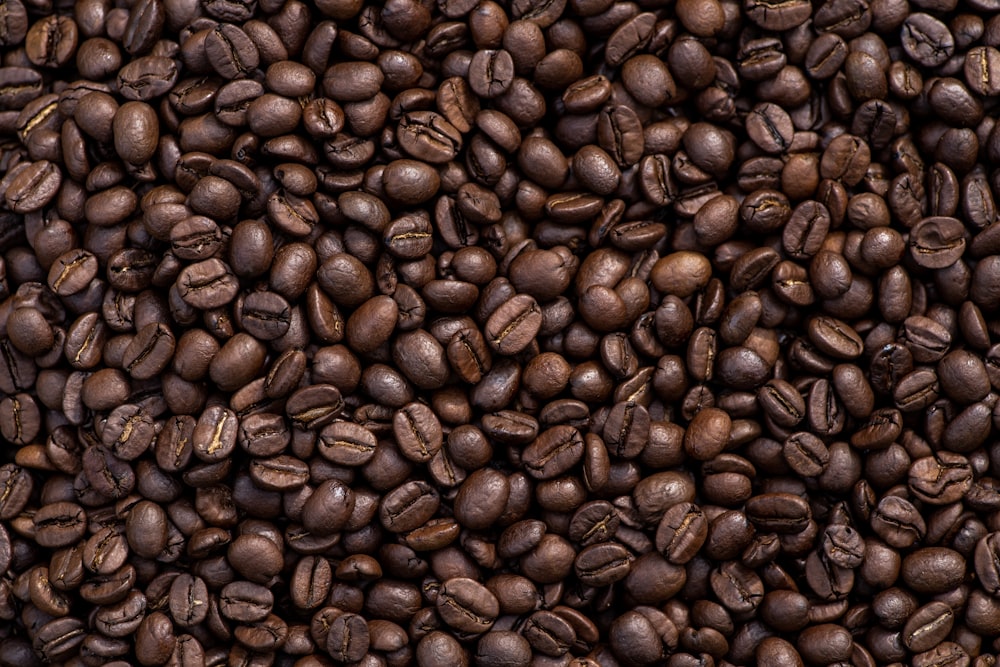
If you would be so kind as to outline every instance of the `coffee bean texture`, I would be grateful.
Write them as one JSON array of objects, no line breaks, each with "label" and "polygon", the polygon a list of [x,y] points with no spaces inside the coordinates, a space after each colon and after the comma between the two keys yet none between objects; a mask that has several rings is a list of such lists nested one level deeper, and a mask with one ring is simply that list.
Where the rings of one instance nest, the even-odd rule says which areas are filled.
[{"label": "coffee bean texture", "polygon": [[410,667],[994,667],[1000,655],[1000,66],[998,0],[0,0],[0,667]]}]

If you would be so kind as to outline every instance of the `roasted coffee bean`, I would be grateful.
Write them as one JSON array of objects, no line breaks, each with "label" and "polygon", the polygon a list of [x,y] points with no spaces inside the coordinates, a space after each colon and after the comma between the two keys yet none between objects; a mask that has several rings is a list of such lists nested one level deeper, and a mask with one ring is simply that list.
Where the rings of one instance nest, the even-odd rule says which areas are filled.
[{"label": "roasted coffee bean", "polygon": [[917,610],[909,619],[903,629],[903,641],[908,650],[918,653],[929,650],[940,644],[948,635],[954,623],[954,612],[948,605],[942,602],[931,602]]},{"label": "roasted coffee bean", "polygon": [[788,493],[780,492],[753,497],[747,503],[747,518],[757,526],[762,529],[781,534],[794,534],[804,529],[810,520],[810,513],[807,503],[799,497]]},{"label": "roasted coffee bean", "polygon": [[123,97],[136,101],[148,101],[166,94],[176,83],[180,72],[177,62],[165,56],[157,55],[149,55],[130,61],[118,71],[117,83]]},{"label": "roasted coffee bean", "polygon": [[379,510],[379,514],[383,525],[392,532],[408,532],[416,529],[425,524],[433,515],[439,506],[440,500],[438,494],[427,483],[417,482],[411,482],[393,490],[384,498]]},{"label": "roasted coffee bean", "polygon": [[249,463],[249,473],[251,478],[257,486],[269,491],[288,491],[302,488],[309,481],[309,470],[307,465],[299,459],[285,455],[279,455],[274,457],[255,459]]},{"label": "roasted coffee bean", "polygon": [[526,294],[518,294],[499,306],[490,317],[484,328],[487,342],[494,351],[507,355],[517,354],[531,343],[542,325],[542,314],[536,301]]},{"label": "roasted coffee bean", "polygon": [[101,435],[101,440],[104,444],[114,455],[123,460],[130,461],[139,457],[147,451],[152,443],[155,436],[155,425],[151,416],[138,405],[123,405],[113,410],[109,416]]},{"label": "roasted coffee bean", "polygon": [[[818,438],[808,433],[796,433],[785,440],[783,452],[786,461],[793,470],[804,477],[813,477],[820,476],[826,470],[829,463],[829,451],[825,444]],[[830,424],[829,420],[824,420],[823,424],[829,429]]]},{"label": "roasted coffee bean", "polygon": [[321,537],[339,532],[346,524],[356,503],[356,496],[352,490],[339,480],[330,479],[320,484],[306,501],[302,511],[303,526],[312,534]]},{"label": "roasted coffee bean", "polygon": [[33,523],[35,535],[34,539],[42,546],[50,548],[66,546],[75,542],[82,537],[86,529],[86,518],[84,510],[78,505],[70,502],[62,501],[41,507],[33,516]]},{"label": "roasted coffee bean", "polygon": [[98,268],[97,258],[91,253],[84,250],[73,250],[62,255],[53,263],[48,275],[48,286],[54,292],[62,296],[69,296],[77,293],[86,288],[96,276]]},{"label": "roasted coffee bean", "polygon": [[736,612],[743,611],[750,611],[756,609],[763,597],[763,584],[759,577],[751,570],[736,562],[731,561],[724,564],[712,572],[710,580],[712,589],[721,602],[726,608]]},{"label": "roasted coffee bean", "polygon": [[961,554],[951,549],[939,547],[928,547],[915,551],[903,559],[902,575],[905,583],[917,593],[932,593],[943,592],[957,585],[956,581],[964,567],[964,559]]},{"label": "roasted coffee bean", "polygon": [[135,379],[144,380],[154,377],[164,370],[170,362],[175,349],[175,339],[170,329],[162,323],[150,323],[143,327],[125,349],[122,361],[124,369]]},{"label": "roasted coffee bean", "polygon": [[488,631],[495,621],[499,613],[499,605],[497,599],[485,586],[467,578],[458,577],[444,581],[441,585],[437,598],[437,610],[443,621],[449,626],[461,632],[476,635]]},{"label": "roasted coffee bean", "polygon": [[584,444],[582,435],[576,428],[566,425],[560,425],[544,431],[523,451],[522,458],[529,474],[538,479],[551,479],[566,472],[581,460],[584,452]]},{"label": "roasted coffee bean", "polygon": [[170,587],[168,602],[171,616],[175,623],[183,628],[195,627],[206,619],[209,611],[209,605],[208,590],[202,578],[188,574],[181,574],[174,579]]},{"label": "roasted coffee bean", "polygon": [[257,48],[245,32],[233,25],[223,23],[209,33],[204,40],[205,56],[210,64],[219,74],[228,79],[245,78],[259,63],[259,53]]},{"label": "roasted coffee bean", "polygon": [[377,444],[376,437],[368,430],[359,425],[345,421],[334,421],[323,428],[319,435],[317,443],[320,454],[332,462],[342,465],[349,465],[356,466],[363,465],[372,459],[376,452]]},{"label": "roasted coffee bean", "polygon": [[911,502],[904,499],[891,496],[887,496],[881,500],[872,512],[870,521],[873,529],[878,535],[890,545],[899,548],[904,548],[912,545],[923,537],[926,531],[926,523]]},{"label": "roasted coffee bean", "polygon": [[567,654],[577,638],[576,632],[570,622],[555,612],[545,611],[537,611],[527,619],[523,632],[529,646],[540,653],[549,656],[557,657]]},{"label": "roasted coffee bean", "polygon": [[9,183],[4,194],[5,200],[11,211],[22,214],[36,211],[42,208],[52,200],[61,184],[61,172],[54,164],[46,160],[39,160],[29,165],[18,173]]},{"label": "roasted coffee bean", "polygon": [[809,336],[812,343],[822,352],[838,358],[851,359],[859,357],[863,350],[863,344],[858,334],[847,324],[837,319],[825,316],[821,316],[809,321]]},{"label": "roasted coffee bean", "polygon": [[335,386],[326,384],[317,384],[294,391],[285,404],[285,411],[294,426],[304,429],[313,430],[323,427],[333,421],[340,413],[344,406],[341,393]]},{"label": "roasted coffee bean", "polygon": [[656,547],[669,562],[681,565],[693,559],[708,537],[709,520],[698,506],[688,502],[682,502],[667,510],[660,521],[656,534]]},{"label": "roasted coffee bean", "polygon": [[921,266],[928,268],[946,268],[956,262],[962,255],[965,249],[966,241],[961,223],[956,218],[942,217],[931,217],[923,220],[911,230],[910,252],[915,262]]},{"label": "roasted coffee bean", "polygon": [[839,525],[832,525],[824,533],[822,543],[823,554],[830,562],[839,567],[852,569],[858,567],[863,563],[865,552],[865,544],[861,535],[855,530],[849,526]]},{"label": "roasted coffee bean", "polygon": [[917,13],[909,15],[903,23],[901,43],[908,55],[918,63],[925,66],[936,66],[950,58],[954,51],[954,39],[951,33],[943,23],[929,14],[921,13]]},{"label": "roasted coffee bean", "polygon": [[705,461],[710,460],[721,454],[728,442],[732,431],[732,421],[727,413],[716,408],[707,407],[697,413],[688,426],[684,438],[684,449],[693,459]]},{"label": "roasted coffee bean", "polygon": [[182,270],[178,276],[176,285],[178,295],[183,302],[193,308],[208,310],[226,305],[233,300],[238,290],[238,282],[225,263],[218,259],[212,258],[189,266]]},{"label": "roasted coffee bean", "polygon": [[273,604],[273,593],[263,586],[244,581],[236,581],[223,587],[220,592],[218,606],[219,612],[223,617],[233,621],[243,623],[260,621],[266,618]]},{"label": "roasted coffee bean", "polygon": [[79,619],[71,617],[64,617],[52,620],[40,626],[37,630],[32,643],[32,647],[37,655],[46,661],[54,661],[66,658],[73,654],[84,640],[86,632],[84,622]]},{"label": "roasted coffee bean", "polygon": [[569,534],[570,539],[585,545],[608,540],[614,535],[620,523],[620,519],[612,505],[605,501],[592,501],[581,506],[574,514],[570,523]]},{"label": "roasted coffee bean", "polygon": [[393,419],[393,430],[399,443],[401,453],[407,458],[416,462],[427,462],[440,449],[443,443],[443,434],[440,423],[437,417],[427,406],[417,403],[411,403],[397,411]]},{"label": "roasted coffee bean", "polygon": [[233,411],[221,406],[211,406],[198,419],[192,435],[193,450],[196,456],[206,462],[214,462],[226,459],[231,454],[235,448],[238,429],[238,417]]},{"label": "roasted coffee bean", "polygon": [[946,504],[963,496],[972,484],[971,469],[965,457],[949,452],[942,452],[939,457],[926,457],[918,459],[911,464],[909,476],[909,484],[916,496],[928,504]]},{"label": "roasted coffee bean", "polygon": [[580,551],[574,563],[575,572],[580,581],[587,585],[598,586],[608,585],[627,576],[631,563],[631,557],[624,545],[614,542],[607,542],[589,546]]},{"label": "roasted coffee bean", "polygon": [[371,639],[368,625],[361,616],[351,613],[344,613],[335,618],[330,625],[329,632],[327,636],[326,647],[331,656],[335,659],[342,662],[355,662],[361,660],[369,648]]},{"label": "roasted coffee bean", "polygon": [[118,108],[114,116],[114,122],[112,127],[115,149],[119,156],[130,164],[142,165],[148,162],[153,155],[157,145],[156,138],[159,133],[159,120],[153,108],[148,103],[137,101],[130,101]]}]

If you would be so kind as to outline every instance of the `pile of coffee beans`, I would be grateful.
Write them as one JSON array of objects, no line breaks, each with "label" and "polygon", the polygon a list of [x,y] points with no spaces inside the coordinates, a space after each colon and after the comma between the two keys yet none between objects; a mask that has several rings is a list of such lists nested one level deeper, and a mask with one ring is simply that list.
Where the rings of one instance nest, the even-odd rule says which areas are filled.
[{"label": "pile of coffee beans", "polygon": [[0,665],[372,667],[797,667],[993,667],[1000,651],[1000,175],[1000,0],[227,0],[0,0]]}]

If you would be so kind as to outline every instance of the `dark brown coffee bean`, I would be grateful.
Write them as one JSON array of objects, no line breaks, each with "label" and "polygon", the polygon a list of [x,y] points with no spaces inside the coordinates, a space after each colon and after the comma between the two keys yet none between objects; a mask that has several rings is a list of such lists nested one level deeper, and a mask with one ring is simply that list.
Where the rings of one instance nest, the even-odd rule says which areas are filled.
[{"label": "dark brown coffee bean", "polygon": [[954,39],[950,32],[945,25],[930,15],[922,13],[917,13],[909,16],[903,23],[902,32],[903,36],[902,41],[904,50],[918,63],[925,66],[934,66],[940,64],[952,55],[954,48]]},{"label": "dark brown coffee bean", "polygon": [[754,524],[762,529],[780,533],[796,533],[804,529],[810,518],[810,512],[807,504],[800,497],[781,492],[752,497],[747,503],[747,516]]},{"label": "dark brown coffee bean", "polygon": [[48,286],[57,294],[64,296],[75,294],[86,288],[96,276],[98,268],[97,258],[91,253],[84,250],[74,250],[61,255],[53,264],[48,275]]},{"label": "dark brown coffee bean", "polygon": [[62,547],[74,543],[82,537],[86,529],[86,516],[84,511],[80,506],[73,503],[63,501],[44,506],[34,514],[33,521],[35,533],[35,540],[40,545],[49,548]]},{"label": "dark brown coffee bean", "polygon": [[438,612],[446,624],[459,631],[475,635],[488,631],[495,621],[499,613],[499,605],[497,599],[485,586],[467,578],[453,578],[442,583],[438,596],[437,605]]},{"label": "dark brown coffee bean", "polygon": [[84,640],[86,633],[85,624],[79,619],[71,617],[65,617],[52,620],[41,626],[33,638],[32,647],[37,655],[48,661],[60,660],[71,656],[78,648]]},{"label": "dark brown coffee bean", "polygon": [[410,482],[399,487],[390,492],[383,500],[379,508],[379,516],[382,523],[387,529],[393,532],[405,533],[421,527],[433,516],[440,504],[440,498],[436,491],[427,484],[422,482]]},{"label": "dark brown coffee bean", "polygon": [[189,305],[195,308],[206,310],[223,306],[230,302],[236,295],[238,288],[238,283],[234,275],[230,273],[227,265],[220,260],[212,258],[189,266],[182,270],[178,278],[177,287],[180,298]]},{"label": "dark brown coffee bean", "polygon": [[699,507],[687,501],[673,506],[665,512],[656,531],[656,548],[672,563],[681,565],[690,561],[697,553],[707,538],[709,525],[705,515]]},{"label": "dark brown coffee bean", "polygon": [[443,436],[440,423],[436,415],[425,405],[417,403],[411,403],[397,411],[393,419],[393,429],[403,455],[416,462],[428,462],[443,445]]},{"label": "dark brown coffee bean", "polygon": [[809,321],[809,338],[820,351],[835,357],[845,359],[852,359],[861,355],[863,347],[862,342],[856,331],[844,322],[831,317],[821,316]]},{"label": "dark brown coffee bean", "polygon": [[755,3],[747,7],[747,12],[750,19],[764,29],[782,31],[796,27],[808,19],[811,13],[811,8],[808,4],[796,1],[789,1],[776,4],[763,3]]},{"label": "dark brown coffee bean", "polygon": [[61,173],[57,166],[46,160],[39,160],[20,170],[7,186],[4,195],[8,207],[15,213],[28,213],[41,209],[53,199],[61,184]]},{"label": "dark brown coffee bean", "polygon": [[731,561],[724,564],[712,572],[710,581],[712,589],[723,605],[734,612],[744,611],[751,611],[757,608],[764,596],[763,584],[759,577],[751,570],[737,562]]},{"label": "dark brown coffee bean", "polygon": [[866,547],[862,536],[850,526],[830,525],[824,533],[822,539],[823,554],[835,565],[842,568],[857,568],[863,563]]},{"label": "dark brown coffee bean", "polygon": [[909,650],[918,653],[929,650],[939,644],[946,638],[954,623],[954,613],[948,605],[942,602],[931,602],[917,610],[909,619],[903,629],[903,642]]},{"label": "dark brown coffee bean", "polygon": [[784,441],[783,452],[785,461],[796,473],[805,477],[818,477],[825,471],[829,463],[830,454],[826,445],[818,437],[806,432],[799,432],[791,435]]},{"label": "dark brown coffee bean", "polygon": [[163,371],[171,361],[175,348],[175,339],[169,328],[160,323],[150,323],[143,327],[125,350],[122,361],[125,368],[134,379],[142,380],[151,378]]},{"label": "dark brown coffee bean", "polygon": [[529,473],[538,479],[551,479],[564,473],[577,463],[583,455],[584,447],[583,438],[577,429],[567,425],[556,426],[541,433],[524,451],[522,455],[526,467]]},{"label": "dark brown coffee bean", "polygon": [[966,241],[963,227],[959,221],[953,218],[945,217],[931,217],[923,220],[911,230],[910,253],[916,263],[927,268],[945,268],[955,263],[961,256],[965,249]]},{"label": "dark brown coffee bean", "polygon": [[238,622],[257,622],[265,619],[273,605],[273,594],[266,587],[246,581],[236,581],[223,587],[219,596],[219,611],[225,618]]},{"label": "dark brown coffee bean", "polygon": [[345,421],[334,421],[323,428],[320,433],[318,443],[319,453],[331,461],[343,465],[364,465],[374,456],[377,445],[376,438],[371,432],[357,424]]},{"label": "dark brown coffee bean", "polygon": [[433,162],[446,162],[453,159],[462,146],[462,137],[458,130],[442,116],[432,111],[415,111],[402,116],[396,131],[396,135],[401,147],[409,154],[415,158]]},{"label": "dark brown coffee bean", "polygon": [[705,408],[696,415],[689,425],[684,437],[684,448],[689,455],[699,460],[711,460],[721,453],[728,442],[732,428],[732,422],[728,414],[715,408]]},{"label": "dark brown coffee bean", "polygon": [[491,316],[484,327],[487,341],[494,350],[506,355],[516,354],[529,345],[542,325],[542,314],[535,299],[525,294],[520,294],[513,297],[500,306]]},{"label": "dark brown coffee bean", "polygon": [[188,574],[182,574],[174,579],[170,587],[168,602],[171,616],[176,624],[184,628],[194,627],[204,621],[209,611],[208,606],[208,591],[204,581],[199,577]]},{"label": "dark brown coffee bean", "polygon": [[249,467],[249,474],[254,483],[260,488],[271,491],[289,491],[302,488],[309,480],[309,467],[302,461],[286,454],[272,457],[251,460]]},{"label": "dark brown coffee bean", "polygon": [[498,97],[509,90],[514,78],[514,61],[511,54],[503,49],[483,49],[475,53],[470,63],[468,79],[470,88],[480,97],[486,99],[492,99]]},{"label": "dark brown coffee bean", "polygon": [[[888,496],[880,501],[871,516],[871,524],[876,533],[891,546],[902,548],[910,546],[922,538],[926,530],[926,524],[920,515],[911,503],[905,499]],[[913,562],[919,564],[922,560],[918,559]]]},{"label": "dark brown coffee bean", "polygon": [[505,475],[497,471],[486,468],[474,472],[461,484],[454,502],[455,519],[464,526],[471,529],[479,529],[491,525],[501,516],[508,500],[510,491],[509,482]]},{"label": "dark brown coffee bean", "polygon": [[371,640],[368,625],[362,617],[356,614],[346,613],[339,616],[331,623],[326,645],[328,652],[341,662],[355,662],[361,660],[368,650]]}]

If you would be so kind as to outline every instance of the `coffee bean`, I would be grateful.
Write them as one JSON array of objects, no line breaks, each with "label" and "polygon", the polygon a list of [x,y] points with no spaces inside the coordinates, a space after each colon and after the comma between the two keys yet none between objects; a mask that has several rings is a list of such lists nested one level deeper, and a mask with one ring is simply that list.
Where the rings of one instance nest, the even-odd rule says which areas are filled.
[{"label": "coffee bean", "polygon": [[205,582],[201,578],[187,574],[182,574],[174,579],[170,587],[169,598],[169,607],[171,616],[176,624],[184,628],[195,627],[206,619],[209,609],[208,592]]},{"label": "coffee bean", "polygon": [[968,84],[973,90],[981,95],[990,95],[995,94],[997,68],[1000,63],[996,49],[991,46],[978,46],[969,50],[965,57],[964,69],[965,79]]},{"label": "coffee bean", "polygon": [[370,644],[370,635],[368,625],[362,617],[356,614],[347,613],[339,615],[331,624],[327,640],[327,649],[332,656],[342,662],[355,662],[363,658],[367,651]]},{"label": "coffee bean", "polygon": [[156,147],[156,138],[159,133],[159,121],[156,113],[150,105],[144,102],[136,101],[130,101],[118,108],[114,116],[113,131],[115,149],[121,158],[132,164],[139,165],[145,164],[152,157]]},{"label": "coffee bean", "polygon": [[873,530],[890,545],[900,547],[904,545],[911,546],[923,536],[926,530],[926,524],[911,502],[904,499],[888,496],[881,500],[871,514],[871,522]]},{"label": "coffee bean", "polygon": [[439,506],[440,500],[438,495],[427,483],[417,482],[412,482],[399,487],[390,492],[383,500],[379,512],[381,521],[386,528],[394,532],[407,532],[417,529],[428,521],[436,511]]},{"label": "coffee bean", "polygon": [[761,581],[753,571],[738,563],[730,561],[724,564],[712,572],[710,580],[712,589],[726,608],[735,611],[751,611],[759,605],[763,597],[763,585]]},{"label": "coffee bean", "polygon": [[223,617],[238,622],[255,622],[263,620],[269,612],[273,604],[273,595],[266,587],[244,581],[236,581],[223,587],[219,595],[218,608]]},{"label": "coffee bean", "polygon": [[454,501],[455,518],[464,526],[474,529],[491,525],[499,518],[509,498],[510,489],[508,480],[502,473],[488,469],[474,471],[462,484]]},{"label": "coffee bean", "polygon": [[903,642],[909,650],[918,653],[928,650],[940,644],[949,633],[954,622],[954,613],[948,605],[942,602],[931,602],[917,610],[909,619],[903,629]]},{"label": "coffee bean", "polygon": [[753,497],[747,503],[747,516],[754,524],[763,529],[784,534],[793,534],[805,528],[810,518],[809,506],[799,497],[788,493],[780,492]]},{"label": "coffee bean", "polygon": [[85,532],[86,527],[84,510],[78,505],[69,502],[61,501],[43,507],[36,512],[33,518],[33,522],[35,533],[35,540],[41,545],[49,548],[66,546],[75,542],[82,537]]},{"label": "coffee bean", "polygon": [[484,333],[491,348],[505,355],[516,354],[529,345],[540,328],[542,321],[542,314],[535,300],[526,294],[519,294],[508,300],[495,311],[486,324]]},{"label": "coffee bean", "polygon": [[499,612],[498,600],[485,587],[471,579],[458,577],[443,582],[438,594],[437,609],[445,623],[457,630],[470,635],[476,635],[487,631],[494,623]]},{"label": "coffee bean", "polygon": [[863,347],[862,341],[856,332],[847,324],[834,318],[822,316],[809,321],[809,333],[810,339],[820,351],[838,358],[849,359],[855,358],[861,354]]},{"label": "coffee bean", "polygon": [[808,432],[799,432],[791,435],[784,441],[783,452],[785,461],[796,473],[805,477],[817,477],[825,471],[829,463],[829,451],[825,444],[820,439]]},{"label": "coffee bean", "polygon": [[377,440],[371,432],[356,424],[345,421],[335,421],[324,427],[319,436],[318,444],[320,454],[327,458],[331,461],[343,465],[364,465],[375,455]]},{"label": "coffee bean", "polygon": [[549,479],[557,476],[565,472],[578,462],[583,455],[584,444],[580,432],[570,425],[556,426],[541,433],[524,451],[522,455],[526,467],[531,475],[539,479]]},{"label": "coffee bean", "polygon": [[347,522],[356,502],[355,493],[340,480],[330,479],[320,484],[308,499],[303,507],[302,517],[304,525],[309,532],[320,537],[331,535],[340,531]]},{"label": "coffee bean", "polygon": [[401,453],[408,458],[416,462],[426,462],[441,448],[443,441],[441,426],[438,419],[428,407],[422,404],[412,403],[397,411],[393,419],[393,429],[399,443]]},{"label": "coffee bean", "polygon": [[238,290],[238,284],[234,275],[229,272],[229,268],[220,260],[212,258],[189,266],[182,270],[177,279],[177,291],[180,298],[191,307],[206,310],[223,306],[229,303],[235,297]]},{"label": "coffee bean", "polygon": [[249,472],[251,478],[258,487],[271,491],[287,491],[301,488],[308,482],[309,476],[308,466],[298,459],[288,455],[280,455],[272,457],[251,460]]},{"label": "coffee bean", "polygon": [[59,660],[72,655],[78,648],[85,638],[85,625],[80,619],[69,617],[65,617],[52,620],[42,625],[37,630],[32,643],[32,647],[37,655],[48,661]]},{"label": "coffee bean", "polygon": [[922,13],[916,13],[911,15],[903,22],[901,43],[904,49],[910,57],[922,65],[929,66],[934,66],[943,62],[952,55],[954,48],[954,39],[951,33],[945,25],[930,15]]},{"label": "coffee bean", "polygon": [[682,502],[667,510],[660,521],[656,534],[656,547],[671,563],[684,564],[692,559],[707,539],[709,526],[707,518],[698,506],[688,502]]}]

